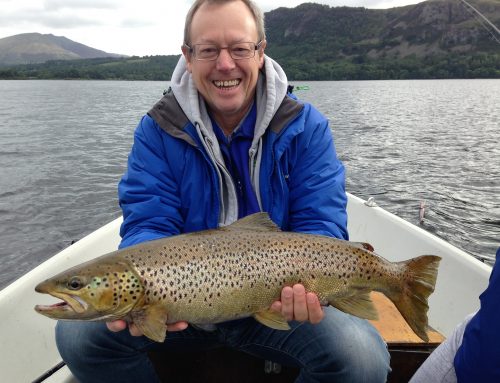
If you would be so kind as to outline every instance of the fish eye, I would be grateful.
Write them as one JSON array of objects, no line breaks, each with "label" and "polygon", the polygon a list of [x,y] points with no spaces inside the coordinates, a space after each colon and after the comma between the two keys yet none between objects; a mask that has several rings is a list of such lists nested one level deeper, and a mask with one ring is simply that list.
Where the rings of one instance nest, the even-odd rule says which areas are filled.
[{"label": "fish eye", "polygon": [[78,290],[83,286],[82,282],[79,278],[75,277],[74,277],[70,279],[67,284],[67,287],[72,290]]}]

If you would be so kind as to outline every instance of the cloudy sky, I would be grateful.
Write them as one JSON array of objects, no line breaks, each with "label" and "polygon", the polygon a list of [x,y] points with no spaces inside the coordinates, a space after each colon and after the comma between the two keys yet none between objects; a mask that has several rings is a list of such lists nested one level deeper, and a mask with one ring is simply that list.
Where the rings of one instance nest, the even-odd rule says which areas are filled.
[{"label": "cloudy sky", "polygon": [[[107,52],[142,56],[146,55],[179,54],[182,41],[183,26],[186,13],[193,0],[177,0],[173,1],[161,0],[0,0],[0,38],[22,33],[36,32],[43,33],[51,33],[58,36],[64,36],[70,39]],[[363,6],[369,8],[388,8],[418,3],[424,0],[317,0],[314,2],[336,6]],[[315,0],[256,0],[257,4],[266,12],[281,6],[294,7],[302,3]]]}]

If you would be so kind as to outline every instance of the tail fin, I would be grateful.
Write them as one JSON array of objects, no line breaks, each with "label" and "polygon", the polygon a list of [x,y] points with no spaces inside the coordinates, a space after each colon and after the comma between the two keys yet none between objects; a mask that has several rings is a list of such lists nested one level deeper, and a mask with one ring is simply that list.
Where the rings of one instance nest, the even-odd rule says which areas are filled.
[{"label": "tail fin", "polygon": [[384,292],[395,305],[401,314],[414,332],[423,340],[427,342],[428,338],[427,334],[428,322],[427,314],[428,308],[428,298],[434,290],[437,277],[438,268],[441,258],[437,256],[428,255],[411,259],[400,263],[403,265],[402,282],[400,289]]}]

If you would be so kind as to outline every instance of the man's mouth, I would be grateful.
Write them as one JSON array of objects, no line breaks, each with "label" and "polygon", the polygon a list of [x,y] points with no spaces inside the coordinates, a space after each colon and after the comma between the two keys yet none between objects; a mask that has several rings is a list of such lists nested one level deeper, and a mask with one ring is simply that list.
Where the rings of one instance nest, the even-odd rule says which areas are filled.
[{"label": "man's mouth", "polygon": [[220,89],[227,89],[235,87],[239,85],[241,81],[241,79],[235,79],[231,80],[215,80],[214,79],[213,84]]}]

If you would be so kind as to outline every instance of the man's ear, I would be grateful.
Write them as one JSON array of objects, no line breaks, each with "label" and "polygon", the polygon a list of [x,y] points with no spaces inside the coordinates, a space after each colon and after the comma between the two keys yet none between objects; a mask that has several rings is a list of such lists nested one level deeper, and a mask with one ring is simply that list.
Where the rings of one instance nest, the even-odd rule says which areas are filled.
[{"label": "man's ear", "polygon": [[192,63],[192,58],[191,53],[189,48],[184,45],[181,48],[183,54],[185,58],[187,66],[187,70],[190,74],[192,71],[192,67],[191,69]]}]

